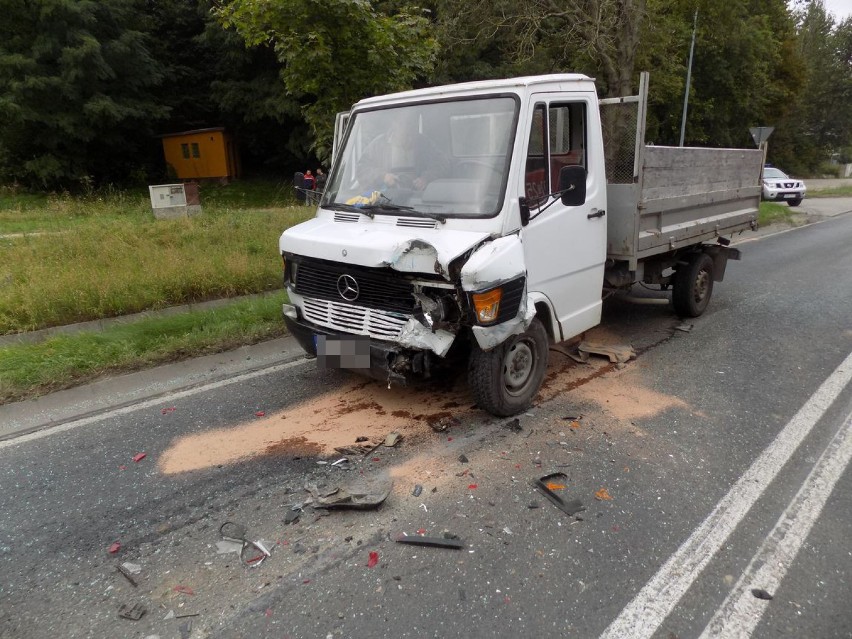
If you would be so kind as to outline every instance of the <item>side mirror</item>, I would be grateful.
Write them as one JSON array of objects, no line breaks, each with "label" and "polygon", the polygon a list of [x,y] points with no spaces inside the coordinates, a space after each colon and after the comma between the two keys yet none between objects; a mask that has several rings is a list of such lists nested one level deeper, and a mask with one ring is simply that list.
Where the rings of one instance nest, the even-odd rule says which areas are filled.
[{"label": "side mirror", "polygon": [[586,170],[583,166],[572,165],[562,167],[560,171],[558,190],[561,194],[561,201],[564,206],[578,206],[584,204],[586,199]]}]

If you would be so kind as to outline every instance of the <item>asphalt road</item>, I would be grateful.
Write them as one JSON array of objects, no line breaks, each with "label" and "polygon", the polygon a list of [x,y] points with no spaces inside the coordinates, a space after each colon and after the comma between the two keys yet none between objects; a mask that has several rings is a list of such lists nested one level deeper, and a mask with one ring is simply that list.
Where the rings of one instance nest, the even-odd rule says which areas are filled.
[{"label": "asphalt road", "polygon": [[[840,217],[743,244],[744,261],[731,264],[705,316],[681,326],[665,304],[616,298],[607,302],[604,321],[589,339],[634,345],[639,356],[620,370],[600,359],[581,366],[555,350],[540,403],[520,420],[520,432],[470,406],[463,380],[447,380],[419,390],[393,389],[338,373],[317,371],[310,362],[286,356],[287,363],[246,362],[175,392],[158,388],[153,398],[101,386],[84,391],[73,420],[54,406],[24,429],[32,433],[0,442],[0,637],[517,637],[851,637],[852,439],[852,214]],[[377,510],[320,512],[307,504],[306,482],[331,485],[392,478],[394,490]],[[244,568],[235,553],[218,554],[219,526],[227,520],[240,522],[272,552],[257,568]],[[342,457],[332,449],[365,435],[378,441],[393,429],[404,435],[401,443],[352,458],[351,471],[316,463]],[[564,515],[532,488],[529,481],[552,472],[555,492],[586,507],[575,516]],[[398,532],[458,535],[462,550],[408,546],[391,541]],[[119,605],[138,602],[148,610],[138,622],[118,618]],[[121,561],[140,565],[135,587],[114,568]],[[49,399],[16,407],[17,415],[51,406]],[[298,522],[283,523],[295,504],[304,506]],[[451,426],[439,433],[428,425],[442,420]],[[765,590],[772,600],[757,598],[751,589]]]}]

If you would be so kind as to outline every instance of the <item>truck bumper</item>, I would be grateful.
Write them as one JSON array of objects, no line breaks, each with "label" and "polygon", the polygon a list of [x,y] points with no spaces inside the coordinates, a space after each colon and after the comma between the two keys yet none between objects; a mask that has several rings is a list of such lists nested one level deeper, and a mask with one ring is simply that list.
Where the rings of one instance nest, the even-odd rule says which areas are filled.
[{"label": "truck bumper", "polygon": [[[370,339],[370,368],[349,369],[369,376],[380,381],[405,386],[416,381],[430,378],[434,366],[440,358],[429,350],[407,349],[395,344]],[[283,310],[283,315],[286,327],[306,352],[313,355],[317,355],[315,338],[320,335],[336,338],[347,337],[347,335],[335,332],[314,324],[304,319],[295,307],[285,303]]]}]

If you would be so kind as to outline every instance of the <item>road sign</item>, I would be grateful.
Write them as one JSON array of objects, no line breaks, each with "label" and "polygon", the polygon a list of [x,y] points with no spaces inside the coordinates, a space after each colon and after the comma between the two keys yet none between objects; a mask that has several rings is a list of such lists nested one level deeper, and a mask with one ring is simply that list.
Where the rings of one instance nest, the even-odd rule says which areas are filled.
[{"label": "road sign", "polygon": [[774,127],[751,127],[750,132],[756,145],[759,146],[768,139],[774,130]]}]

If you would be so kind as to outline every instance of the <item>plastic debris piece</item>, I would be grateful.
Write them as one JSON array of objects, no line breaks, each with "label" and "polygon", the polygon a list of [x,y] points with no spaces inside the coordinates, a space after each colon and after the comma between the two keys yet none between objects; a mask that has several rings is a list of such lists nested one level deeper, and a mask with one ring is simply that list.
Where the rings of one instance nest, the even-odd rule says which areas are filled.
[{"label": "plastic debris piece", "polygon": [[469,484],[467,488],[473,490],[478,488],[478,485],[476,484]]},{"label": "plastic debris piece", "polygon": [[582,414],[577,416],[568,416],[562,417],[562,420],[567,421],[581,421],[583,418]]},{"label": "plastic debris piece", "polygon": [[135,455],[134,454],[133,460],[134,462],[138,462],[145,458],[147,454],[143,452]]},{"label": "plastic debris piece", "polygon": [[173,588],[174,591],[179,593],[188,595],[193,596],[195,595],[194,590],[190,587],[182,585],[178,585]]},{"label": "plastic debris piece", "polygon": [[180,614],[175,614],[175,618],[178,619],[184,618],[195,617],[200,616],[200,613],[178,613]]},{"label": "plastic debris piece", "polygon": [[219,541],[216,542],[217,550],[217,554],[223,554],[234,553],[239,554],[242,549],[242,543],[228,539]]},{"label": "plastic debris piece", "polygon": [[536,501],[532,501],[526,506],[530,509],[537,509],[541,507],[541,505]]},{"label": "plastic debris piece", "polygon": [[369,551],[369,557],[367,565],[368,568],[372,568],[376,566],[379,561],[379,557],[378,553],[374,551]]},{"label": "plastic debris piece", "polygon": [[365,436],[359,436],[355,438],[356,443],[364,442],[368,441],[369,438]]},{"label": "plastic debris piece", "polygon": [[427,533],[426,529],[422,528],[421,528],[416,531],[418,535],[425,535],[426,531]]},{"label": "plastic debris piece", "polygon": [[384,446],[389,447],[393,447],[397,445],[402,438],[401,434],[397,432],[390,432],[386,437],[384,441]]},{"label": "plastic debris piece", "polygon": [[568,515],[573,516],[587,508],[578,500],[574,500],[566,502],[563,498],[548,488],[549,480],[558,480],[563,481],[567,480],[567,476],[563,473],[553,473],[532,481],[532,484],[535,488],[558,508]]},{"label": "plastic debris piece", "polygon": [[605,487],[600,488],[595,494],[595,499],[602,501],[609,501],[613,499],[610,495]]},{"label": "plastic debris piece", "polygon": [[129,574],[133,575],[137,575],[141,573],[142,569],[141,565],[129,562],[125,562],[121,564],[121,567],[125,569]]},{"label": "plastic debris piece", "polygon": [[284,524],[289,525],[295,523],[299,520],[301,513],[300,511],[289,510],[285,515],[283,520]]},{"label": "plastic debris piece", "polygon": [[170,620],[175,618],[175,615],[174,610],[169,610],[169,611],[166,615],[163,620]]},{"label": "plastic debris piece", "polygon": [[688,333],[689,331],[690,333],[694,326],[693,324],[686,323],[682,323],[682,324],[675,326],[674,329],[679,331]]},{"label": "plastic debris piece", "polygon": [[580,353],[601,355],[608,358],[611,363],[625,363],[631,359],[636,358],[635,350],[629,345],[613,345],[584,341],[577,346]]},{"label": "plastic debris piece", "polygon": [[465,548],[465,544],[459,538],[435,537],[430,537],[418,535],[408,535],[401,533],[394,538],[396,542],[405,544],[437,547],[451,549],[461,549]]},{"label": "plastic debris piece", "polygon": [[118,613],[119,617],[136,621],[140,619],[148,611],[141,603],[136,603],[134,604],[122,604],[119,608]]},{"label": "plastic debris piece", "polygon": [[437,432],[442,432],[453,426],[460,426],[461,421],[454,417],[442,417],[429,423],[430,428]]},{"label": "plastic debris piece", "polygon": [[458,458],[458,461],[462,463],[467,463],[470,461],[469,460],[464,454],[460,454]]},{"label": "plastic debris piece", "polygon": [[256,417],[264,417],[265,415],[265,411],[257,411],[255,414]]},{"label": "plastic debris piece", "polygon": [[519,419],[516,418],[506,423],[503,427],[508,429],[514,432],[521,432],[522,430]]},{"label": "plastic debris piece", "polygon": [[189,639],[192,633],[193,619],[189,619],[183,623],[179,627],[179,631],[182,639]]},{"label": "plastic debris piece", "polygon": [[565,484],[558,483],[552,482],[547,482],[546,485],[548,489],[552,491],[555,490],[563,490],[566,488]]},{"label": "plastic debris piece", "polygon": [[121,543],[117,541],[115,542],[109,546],[108,551],[110,554],[114,554],[118,552],[121,548]]},{"label": "plastic debris piece", "polygon": [[134,588],[138,586],[137,582],[132,578],[132,573],[128,570],[122,565],[116,566],[117,571],[125,577],[125,578]]},{"label": "plastic debris piece", "polygon": [[770,601],[768,600],[773,600],[774,596],[763,589],[753,588],[751,592],[755,598]]},{"label": "plastic debris piece", "polygon": [[176,407],[172,406],[173,407],[165,407],[161,409],[161,414],[165,415],[176,411]]},{"label": "plastic debris piece", "polygon": [[421,494],[423,489],[422,485],[418,484],[416,484],[413,489],[412,491],[412,495],[418,498]]},{"label": "plastic debris piece", "polygon": [[330,491],[320,489],[314,484],[309,484],[305,487],[312,495],[315,501],[314,508],[340,508],[363,509],[375,508],[385,501],[390,493],[394,483],[390,478],[381,477],[377,478],[360,478],[345,485],[337,487]]},{"label": "plastic debris piece", "polygon": [[331,463],[331,467],[336,467],[345,470],[350,470],[350,464],[348,458],[344,457]]}]

